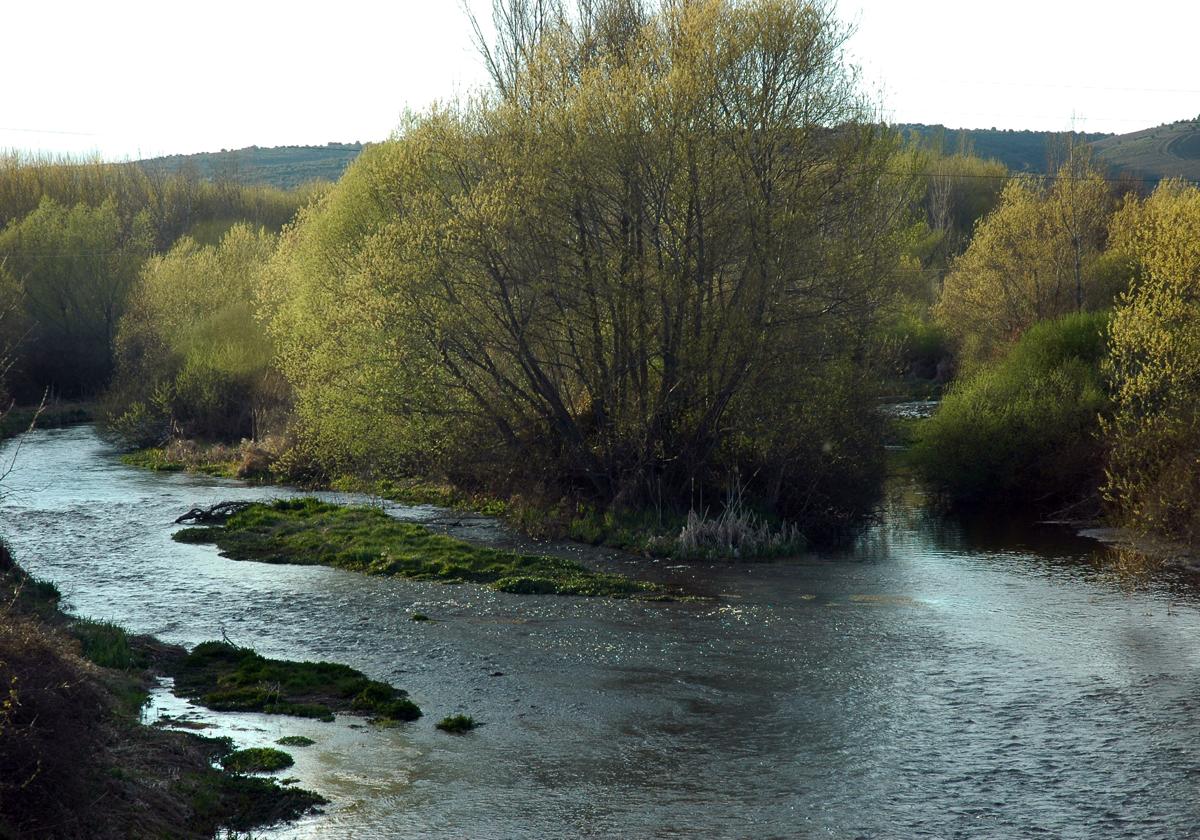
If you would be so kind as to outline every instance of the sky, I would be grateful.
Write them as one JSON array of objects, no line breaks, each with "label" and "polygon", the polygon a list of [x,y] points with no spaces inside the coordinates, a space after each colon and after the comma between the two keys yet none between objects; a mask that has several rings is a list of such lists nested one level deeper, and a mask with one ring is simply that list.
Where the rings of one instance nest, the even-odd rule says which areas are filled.
[{"label": "sky", "polygon": [[[5,35],[0,55],[0,149],[125,159],[246,147],[382,140],[396,127],[406,109],[419,110],[477,87],[485,77],[460,0],[341,0],[323,3],[270,0],[55,0],[0,0],[0,23]],[[861,68],[863,86],[890,122],[942,123],[952,128],[1001,128],[1122,133],[1200,115],[1200,75],[1194,71],[1200,4],[1161,0],[1126,3],[1015,0],[987,4],[966,0],[837,0],[840,16],[857,30],[847,45],[848,60]],[[491,0],[468,0],[478,11],[486,13]]]}]

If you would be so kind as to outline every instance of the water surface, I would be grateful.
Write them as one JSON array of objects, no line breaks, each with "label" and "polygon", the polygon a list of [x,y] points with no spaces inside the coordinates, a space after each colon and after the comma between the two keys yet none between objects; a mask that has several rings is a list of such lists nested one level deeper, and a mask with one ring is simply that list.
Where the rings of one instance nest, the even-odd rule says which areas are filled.
[{"label": "water surface", "polygon": [[[186,645],[223,636],[275,657],[334,660],[408,689],[427,715],[417,723],[381,730],[346,717],[331,725],[258,715],[213,716],[244,745],[266,744],[286,733],[316,738],[287,772],[334,801],[327,813],[267,834],[279,838],[837,837],[1200,837],[1200,613],[1191,583],[1165,575],[1130,582],[1105,570],[1103,549],[1058,530],[972,533],[922,512],[919,494],[896,486],[878,524],[850,554],[768,565],[669,567],[567,547],[583,559],[715,594],[713,601],[664,604],[503,594],[480,588],[372,578],[327,568],[271,566],[222,559],[213,548],[172,543],[173,519],[194,505],[289,495],[288,489],[247,487],[201,476],[152,474],[123,466],[87,427],[28,435],[0,506],[0,523],[23,566],[58,585],[71,610]],[[473,537],[523,543],[490,521],[390,505],[391,512]],[[465,738],[440,734],[432,722],[460,711],[486,724]],[[159,692],[150,713],[206,715]],[[436,620],[414,624],[414,611]]]}]

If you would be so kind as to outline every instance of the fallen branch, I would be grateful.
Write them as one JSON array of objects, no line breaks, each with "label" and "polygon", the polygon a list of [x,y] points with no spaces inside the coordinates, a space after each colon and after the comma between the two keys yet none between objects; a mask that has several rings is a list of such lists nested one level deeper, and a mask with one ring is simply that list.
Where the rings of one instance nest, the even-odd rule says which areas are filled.
[{"label": "fallen branch", "polygon": [[175,524],[221,525],[225,523],[230,517],[256,503],[247,501],[224,501],[207,508],[196,507],[175,520]]}]

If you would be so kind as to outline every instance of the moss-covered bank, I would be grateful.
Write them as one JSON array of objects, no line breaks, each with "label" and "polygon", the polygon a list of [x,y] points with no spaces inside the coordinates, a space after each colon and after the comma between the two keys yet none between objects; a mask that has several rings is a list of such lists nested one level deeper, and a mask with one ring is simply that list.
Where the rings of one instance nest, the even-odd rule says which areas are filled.
[{"label": "moss-covered bank", "polygon": [[168,670],[174,678],[177,693],[216,711],[250,711],[331,720],[337,711],[365,713],[384,720],[411,721],[421,717],[421,711],[402,690],[368,678],[360,672],[347,666],[328,662],[291,662],[265,658],[250,649],[237,647],[225,642],[207,642],[196,646],[187,656],[173,663]]},{"label": "moss-covered bank", "polygon": [[479,583],[509,593],[625,597],[661,594],[654,585],[614,574],[597,572],[568,560],[474,546],[447,536],[433,533],[423,526],[401,522],[374,508],[337,506],[309,498],[254,505],[234,515],[221,527],[183,529],[174,535],[181,542],[216,544],[224,555],[233,559],[273,563],[329,565],[357,572],[454,583]]},{"label": "moss-covered bank", "polygon": [[[214,769],[211,763],[231,751],[229,743],[142,726],[138,718],[151,677],[132,660],[120,661],[130,642],[104,625],[74,622],[57,609],[57,593],[51,585],[34,581],[18,567],[0,543],[0,838],[90,838],[96,840],[147,838],[210,838],[221,829],[240,831],[295,818],[325,801],[314,793],[280,786],[272,780],[234,775]],[[103,661],[115,656],[118,667],[103,667],[89,657]]]}]

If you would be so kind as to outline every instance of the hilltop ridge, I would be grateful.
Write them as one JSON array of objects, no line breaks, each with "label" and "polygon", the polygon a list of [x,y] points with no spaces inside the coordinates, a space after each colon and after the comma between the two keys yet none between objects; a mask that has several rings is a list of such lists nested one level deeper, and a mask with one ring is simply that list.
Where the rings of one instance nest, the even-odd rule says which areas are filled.
[{"label": "hilltop ridge", "polygon": [[172,155],[136,161],[145,171],[172,174],[192,169],[198,177],[208,180],[227,180],[246,185],[269,185],[288,190],[314,180],[336,181],[364,148],[363,143],[330,143],[322,146],[281,146],[270,148],[252,146],[241,149],[183,155]]}]

